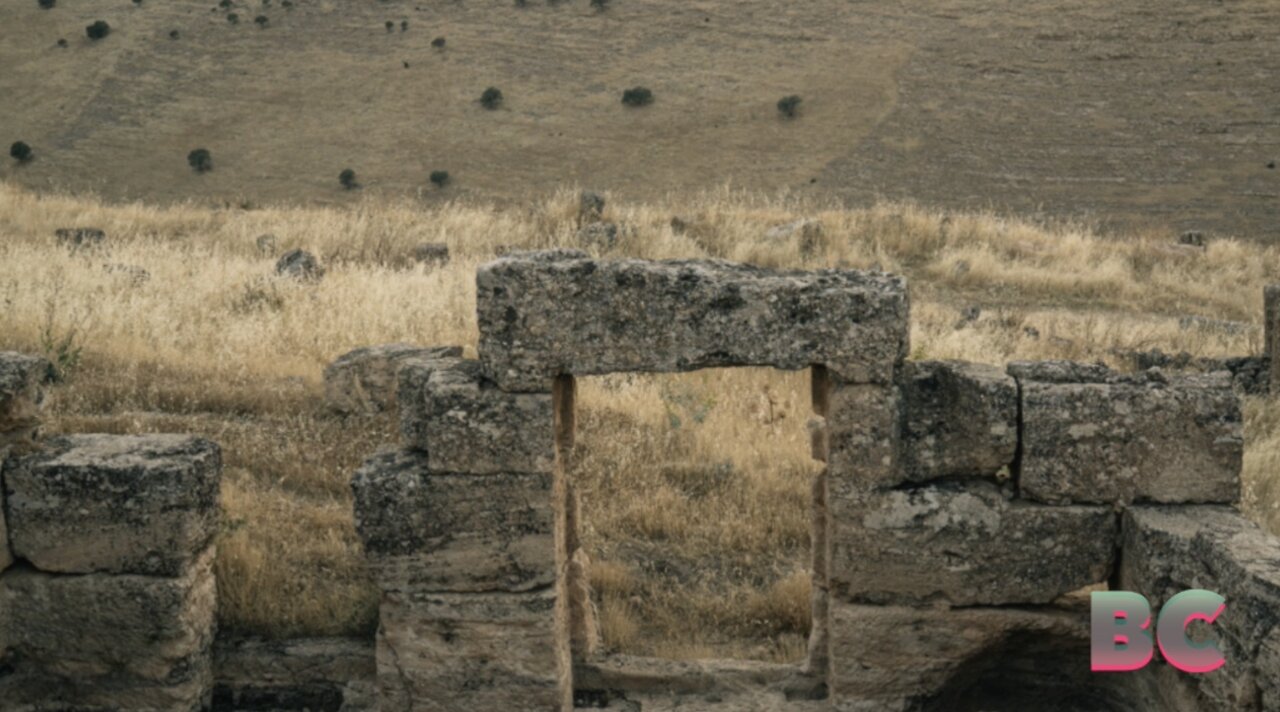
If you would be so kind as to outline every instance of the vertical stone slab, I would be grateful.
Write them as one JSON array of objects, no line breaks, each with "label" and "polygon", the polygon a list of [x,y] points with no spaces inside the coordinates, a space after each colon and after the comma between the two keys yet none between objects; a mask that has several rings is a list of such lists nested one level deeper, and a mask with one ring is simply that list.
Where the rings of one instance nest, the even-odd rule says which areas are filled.
[{"label": "vertical stone slab", "polygon": [[830,664],[830,627],[829,612],[830,582],[829,578],[830,542],[828,504],[828,472],[823,468],[811,481],[811,569],[812,581],[811,604],[811,627],[807,649],[806,672],[812,676],[824,679],[828,676]]},{"label": "vertical stone slab", "polygon": [[1275,388],[1280,388],[1280,284],[1271,284],[1264,287],[1264,355],[1270,359],[1270,383],[1277,384]]},{"label": "vertical stone slab", "polygon": [[44,385],[51,370],[51,365],[46,359],[14,352],[0,352],[0,464],[5,459],[6,453],[16,452],[21,453],[30,449],[38,433],[40,421],[40,411],[44,402]]},{"label": "vertical stone slab", "polygon": [[[891,487],[905,480],[900,465],[900,396],[897,387],[877,384],[850,384],[832,383],[827,392],[828,408],[825,425],[828,444],[827,460],[834,507],[845,496],[873,488]],[[832,512],[837,519],[843,516],[843,509]]]},{"label": "vertical stone slab", "polygon": [[1016,381],[995,366],[957,361],[907,361],[903,367],[901,380],[903,430],[901,448],[903,474],[909,481],[922,482],[945,477],[1009,477],[1008,469],[1014,460],[1018,442],[1018,394]]}]

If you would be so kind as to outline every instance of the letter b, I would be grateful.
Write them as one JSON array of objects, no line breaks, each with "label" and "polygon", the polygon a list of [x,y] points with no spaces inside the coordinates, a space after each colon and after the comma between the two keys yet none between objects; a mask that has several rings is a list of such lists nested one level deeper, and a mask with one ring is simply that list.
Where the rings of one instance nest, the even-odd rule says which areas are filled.
[{"label": "letter b", "polygon": [[1124,672],[1137,670],[1146,666],[1153,656],[1154,644],[1150,629],[1150,605],[1144,597],[1137,593],[1124,591],[1106,591],[1091,593],[1091,669],[1095,671]]}]

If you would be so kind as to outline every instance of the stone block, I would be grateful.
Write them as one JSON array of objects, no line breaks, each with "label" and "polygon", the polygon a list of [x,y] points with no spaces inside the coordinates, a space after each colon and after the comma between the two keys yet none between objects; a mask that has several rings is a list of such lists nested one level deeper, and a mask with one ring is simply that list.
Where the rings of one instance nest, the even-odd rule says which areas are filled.
[{"label": "stone block", "polygon": [[[1106,580],[1113,568],[1118,532],[1117,517],[1109,506],[1046,506],[1008,498],[1006,493],[989,481],[975,480],[962,484],[952,482],[838,498],[833,488],[831,493],[832,525],[831,584],[833,596],[854,602],[926,604],[940,602],[958,606],[1047,603],[1068,592]],[[840,516],[835,514],[837,499],[842,499]]]},{"label": "stone block", "polygon": [[[501,390],[483,378],[480,362],[471,360],[453,359],[437,362],[432,366],[415,364],[407,369],[401,380],[401,395],[416,403],[402,406],[402,433],[408,446],[426,451],[432,471],[478,474],[510,472],[551,472],[555,462],[555,422],[550,380],[547,393],[511,393]],[[414,393],[414,384],[423,384]]]},{"label": "stone block", "polygon": [[1023,496],[1048,503],[1209,502],[1234,503],[1239,497],[1243,448],[1241,404],[1227,373],[1170,375],[1155,370],[1133,376],[1108,375],[1105,382],[1077,383],[1050,383],[1021,379],[1022,417],[1022,447],[1018,479]]},{"label": "stone block", "polygon": [[[1184,590],[1198,588],[1216,592],[1226,599],[1226,609],[1209,629],[1228,662],[1223,668],[1208,674],[1168,676],[1186,689],[1181,696],[1195,701],[1176,709],[1275,710],[1280,702],[1280,594],[1280,538],[1267,533],[1228,506],[1136,506],[1128,509],[1123,518],[1123,548],[1119,578],[1120,588],[1144,594],[1151,603],[1154,617],[1169,598]],[[1153,666],[1163,666],[1159,652]]]},{"label": "stone block", "polygon": [[997,368],[989,365],[956,361],[907,361],[901,378],[903,430],[901,448],[903,474],[907,480],[919,482],[944,477],[971,476],[993,476],[1013,464],[1017,446],[1018,393],[1015,380]]},{"label": "stone block", "polygon": [[[901,455],[900,396],[897,387],[877,384],[848,385],[832,383],[826,395],[827,410],[818,445],[825,439],[828,450],[826,457],[831,487],[836,496],[871,488],[898,485],[904,478],[899,460]],[[844,516],[837,502],[833,502],[833,517]]]},{"label": "stone block", "polygon": [[30,449],[38,433],[40,422],[40,412],[44,399],[44,386],[51,372],[51,365],[46,359],[14,352],[0,352],[0,463],[4,460],[6,453],[12,451],[22,452]]},{"label": "stone block", "polygon": [[987,608],[951,609],[867,606],[832,600],[832,667],[829,683],[832,707],[842,712],[902,712],[924,710],[1039,709],[1050,699],[1054,710],[1115,710],[1132,708],[1111,705],[1116,701],[1109,679],[1089,672],[1089,624],[1087,608]]},{"label": "stone block", "polygon": [[211,542],[219,523],[220,448],[211,441],[188,436],[162,434],[141,436],[79,435],[49,439],[39,453],[6,461],[3,478],[12,553],[44,572],[75,573],[123,573],[149,575],[175,575]]},{"label": "stone block", "polygon": [[618,372],[678,372],[710,367],[765,366],[791,370],[824,363],[846,382],[889,382],[908,349],[908,300],[905,281],[893,276],[844,270],[804,272],[777,271],[714,260],[697,261],[593,260],[579,250],[512,254],[481,266],[478,273],[479,352],[488,372],[505,390],[546,391],[555,375],[585,375]]},{"label": "stone block", "polygon": [[377,646],[378,690],[381,709],[445,712],[473,712],[480,710],[558,711],[571,709],[572,690],[568,635],[556,633],[556,596],[539,592],[519,594],[463,594],[415,595],[385,594],[381,606]]},{"label": "stone block", "polygon": [[403,343],[395,343],[359,348],[342,355],[324,369],[325,401],[327,407],[337,413],[350,414],[389,412],[395,411],[399,369],[408,360],[430,360],[462,357],[462,348],[454,346],[425,348]]},{"label": "stone block", "polygon": [[0,663],[0,705],[7,710],[199,710],[208,708],[212,687],[211,650],[215,626],[216,588],[212,569],[214,554],[211,547],[176,577],[94,574],[72,576],[41,573],[29,567],[15,567],[0,575],[0,639],[8,649]]},{"label": "stone block", "polygon": [[428,455],[418,451],[403,450],[378,453],[356,472],[352,482],[356,525],[374,573],[383,591],[525,591],[552,585],[556,577],[552,475],[535,473],[506,473],[479,475],[433,472],[428,466]]}]

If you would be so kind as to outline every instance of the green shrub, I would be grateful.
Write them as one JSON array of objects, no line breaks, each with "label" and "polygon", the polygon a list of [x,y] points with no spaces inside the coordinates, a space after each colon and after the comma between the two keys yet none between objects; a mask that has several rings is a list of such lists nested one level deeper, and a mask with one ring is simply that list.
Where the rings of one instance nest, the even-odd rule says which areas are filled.
[{"label": "green shrub", "polygon": [[355,171],[351,168],[347,168],[342,170],[338,178],[340,184],[344,189],[351,190],[359,187],[357,180]]},{"label": "green shrub", "polygon": [[86,34],[90,40],[99,40],[105,38],[110,32],[110,27],[108,23],[99,19],[86,27]]},{"label": "green shrub", "polygon": [[205,173],[211,171],[213,166],[211,155],[207,149],[201,148],[192,150],[187,157],[188,163],[193,170],[198,173]]},{"label": "green shrub", "polygon": [[488,87],[481,95],[479,102],[484,109],[493,110],[499,108],[503,101],[503,95],[501,91],[495,87]]},{"label": "green shrub", "polygon": [[652,103],[654,99],[652,91],[645,87],[637,86],[624,91],[622,97],[622,104],[633,107],[640,107],[648,105]]},{"label": "green shrub", "polygon": [[450,180],[450,174],[446,171],[441,170],[431,171],[429,178],[430,182],[439,188],[443,188]]},{"label": "green shrub", "polygon": [[22,141],[18,141],[13,143],[10,149],[9,155],[14,159],[21,163],[25,163],[33,159],[33,152],[30,146],[26,143]]},{"label": "green shrub", "polygon": [[795,118],[798,107],[802,100],[800,96],[796,95],[790,95],[780,99],[777,103],[777,109],[782,115],[788,118]]},{"label": "green shrub", "polygon": [[38,4],[41,9],[51,9],[56,5],[56,0],[38,0]]}]

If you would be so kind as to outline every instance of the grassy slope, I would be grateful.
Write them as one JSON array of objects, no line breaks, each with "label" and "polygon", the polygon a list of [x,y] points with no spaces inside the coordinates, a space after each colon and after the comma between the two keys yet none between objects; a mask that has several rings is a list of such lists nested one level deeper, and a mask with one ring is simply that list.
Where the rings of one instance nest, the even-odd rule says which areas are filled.
[{"label": "grassy slope", "polygon": [[[357,200],[338,189],[336,177],[345,166],[355,168],[369,192],[438,200],[454,195],[519,200],[576,182],[638,199],[657,200],[669,191],[699,191],[725,184],[868,204],[878,195],[967,209],[997,208],[1216,230],[1269,240],[1280,217],[1280,171],[1264,167],[1280,158],[1279,83],[1280,8],[1268,0],[1213,3],[1179,0],[1152,5],[1095,0],[910,0],[898,3],[746,0],[662,3],[616,0],[601,14],[579,0],[516,7],[507,0],[344,2],[337,0],[295,0],[292,12],[251,0],[233,3],[241,22],[232,26],[213,0],[65,1],[45,12],[32,0],[0,2],[0,143],[26,139],[40,156],[27,167],[0,160],[0,177],[38,188],[88,189],[113,198],[326,202]],[[655,105],[632,111],[618,103],[621,90],[640,83],[656,92]],[[188,150],[210,148],[217,168],[206,176],[195,176],[184,163]],[[805,97],[798,120],[780,120],[773,103],[788,93]],[[491,84],[504,90],[506,105],[486,112],[475,101]],[[82,28],[99,17],[116,28],[105,41],[89,43]],[[456,179],[444,194],[429,187],[425,177],[440,168]],[[386,32],[387,21],[409,21],[408,31]],[[271,19],[265,30],[250,21],[261,12]],[[439,35],[448,41],[442,52],[429,45]]]},{"label": "grassy slope", "polygon": [[[387,341],[475,345],[474,270],[503,246],[574,246],[574,195],[565,193],[524,210],[370,202],[347,209],[210,210],[185,206],[158,208],[32,194],[0,183],[0,349],[36,350],[69,337],[85,350],[68,383],[55,389],[52,431],[201,432],[224,444],[227,466],[223,491],[227,520],[218,562],[222,623],[231,628],[277,635],[368,631],[377,603],[362,569],[351,522],[347,477],[363,457],[396,437],[391,422],[333,419],[318,406],[322,365],[351,347]],[[607,216],[633,228],[618,253],[646,257],[720,257],[770,266],[883,268],[911,278],[914,358],[951,357],[998,363],[1015,358],[1114,358],[1113,348],[1160,348],[1210,355],[1255,353],[1260,350],[1261,290],[1280,271],[1280,250],[1232,240],[1214,241],[1205,252],[1171,246],[1166,236],[1137,234],[1119,242],[1067,224],[1050,228],[978,214],[947,214],[894,203],[857,211],[721,192],[658,204],[612,202]],[[806,376],[747,369],[664,376],[586,378],[580,399],[581,450],[572,470],[585,499],[585,524],[608,642],[616,648],[679,657],[714,654],[793,659],[802,648],[806,601],[807,393]],[[1280,429],[1275,408],[1261,401],[1249,404],[1248,501],[1253,514],[1278,528]],[[293,285],[270,277],[274,255],[258,254],[254,238],[269,231],[279,238],[279,250],[300,246],[315,251],[330,270],[318,285]],[[813,254],[802,255],[796,241],[765,238],[766,228],[802,215],[822,220],[824,239]],[[106,252],[72,255],[54,246],[53,229],[97,225],[109,233]],[[405,264],[411,246],[424,241],[447,241],[455,259],[433,273]],[[138,286],[105,264],[141,265],[152,277]],[[957,326],[963,307],[982,306],[978,321]],[[691,225],[682,235],[671,231],[673,214]],[[1185,314],[1217,320],[1179,326]]]}]

